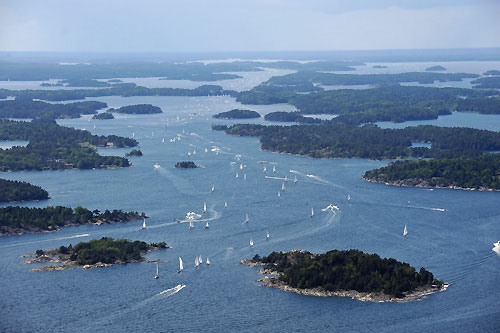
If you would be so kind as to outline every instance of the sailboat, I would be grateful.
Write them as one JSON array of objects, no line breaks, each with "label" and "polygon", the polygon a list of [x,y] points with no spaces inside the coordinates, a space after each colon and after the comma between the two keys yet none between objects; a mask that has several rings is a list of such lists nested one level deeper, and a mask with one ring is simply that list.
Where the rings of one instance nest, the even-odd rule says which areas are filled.
[{"label": "sailboat", "polygon": [[272,170],[274,174],[276,172],[276,168],[277,167],[273,166],[273,170]]},{"label": "sailboat", "polygon": [[235,178],[238,178],[239,176],[237,172],[235,175]]},{"label": "sailboat", "polygon": [[207,220],[205,227],[205,229],[208,229],[209,228],[209,224]]},{"label": "sailboat", "polygon": [[243,177],[244,180],[246,180],[246,174],[244,174]]},{"label": "sailboat", "polygon": [[195,257],[195,262],[194,266],[196,269],[199,265],[199,262],[198,257]]},{"label": "sailboat", "polygon": [[214,192],[214,185],[212,185],[211,192]]},{"label": "sailboat", "polygon": [[351,199],[350,194],[348,194],[347,199],[349,202]]},{"label": "sailboat", "polygon": [[248,215],[247,213],[246,216],[246,217],[244,222],[247,223],[248,223],[249,220]]},{"label": "sailboat", "polygon": [[208,257],[207,256],[206,263],[207,266],[210,265],[210,261]]},{"label": "sailboat", "polygon": [[209,152],[208,151],[207,147],[206,149],[205,147],[205,153]]},{"label": "sailboat", "polygon": [[243,170],[243,164],[240,164],[240,170]]},{"label": "sailboat", "polygon": [[408,233],[407,231],[407,227],[405,223],[403,234],[404,237],[406,237]]},{"label": "sailboat", "polygon": [[194,228],[194,225],[192,219],[189,223],[189,227],[190,229]]},{"label": "sailboat", "polygon": [[249,243],[250,247],[253,247],[254,244],[252,238]]},{"label": "sailboat", "polygon": [[165,142],[165,138],[163,136],[162,140],[162,144],[166,143]]},{"label": "sailboat", "polygon": [[277,196],[280,197],[280,192],[279,193],[278,191]]},{"label": "sailboat", "polygon": [[284,181],[286,184],[288,180],[287,175],[286,177],[285,175]]},{"label": "sailboat", "polygon": [[225,201],[224,208],[227,208],[228,206],[227,201]]},{"label": "sailboat", "polygon": [[294,183],[297,183],[297,178],[298,177],[294,176]]},{"label": "sailboat", "polygon": [[196,154],[196,150],[193,150],[192,154],[195,155]]},{"label": "sailboat", "polygon": [[281,191],[284,191],[285,189],[285,184],[283,183],[282,182]]},{"label": "sailboat", "polygon": [[178,273],[181,273],[183,270],[183,262],[181,257],[179,257],[179,269]]},{"label": "sailboat", "polygon": [[311,213],[310,217],[313,217],[314,215],[314,208],[311,208]]},{"label": "sailboat", "polygon": [[142,229],[146,229],[146,219],[144,218],[142,226]]},{"label": "sailboat", "polygon": [[266,166],[264,166],[263,171],[265,174],[267,171],[267,170]]},{"label": "sailboat", "polygon": [[159,270],[158,263],[156,263],[156,275],[153,277],[156,279],[160,278],[159,277]]},{"label": "sailboat", "polygon": [[270,235],[268,231],[267,231],[266,235],[266,239],[269,239],[270,237]]},{"label": "sailboat", "polygon": [[200,266],[202,263],[203,263],[201,255],[199,255],[198,260]]},{"label": "sailboat", "polygon": [[206,206],[206,202],[204,202],[203,209],[203,213],[206,213],[207,209]]}]

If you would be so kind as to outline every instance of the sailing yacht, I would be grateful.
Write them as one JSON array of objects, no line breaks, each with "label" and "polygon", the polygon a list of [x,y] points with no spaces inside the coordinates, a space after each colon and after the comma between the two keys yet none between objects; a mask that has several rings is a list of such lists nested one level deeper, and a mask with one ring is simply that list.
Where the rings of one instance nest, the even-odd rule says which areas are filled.
[{"label": "sailing yacht", "polygon": [[201,255],[199,255],[198,260],[200,266],[202,263],[203,263]]},{"label": "sailing yacht", "polygon": [[249,220],[248,215],[247,213],[246,216],[246,217],[244,222],[247,223],[248,223]]},{"label": "sailing yacht", "polygon": [[227,201],[225,201],[224,208],[227,208],[228,206]]},{"label": "sailing yacht", "polygon": [[406,237],[408,233],[407,231],[407,227],[405,223],[403,234],[404,237]]},{"label": "sailing yacht", "polygon": [[192,154],[195,155],[196,154],[196,150],[193,150]]},{"label": "sailing yacht", "polygon": [[267,171],[267,170],[266,166],[264,166],[263,171],[265,174]]},{"label": "sailing yacht", "polygon": [[244,174],[243,177],[244,180],[246,180],[246,174]]},{"label": "sailing yacht", "polygon": [[266,235],[266,239],[269,239],[270,237],[270,235],[268,231],[267,231]]},{"label": "sailing yacht", "polygon": [[179,269],[178,273],[181,273],[183,270],[183,262],[181,257],[179,257]]},{"label": "sailing yacht", "polygon": [[281,191],[284,191],[285,189],[285,184],[283,183],[282,182]]},{"label": "sailing yacht", "polygon": [[158,263],[156,263],[156,275],[153,277],[156,279],[160,278],[159,277],[159,270]]},{"label": "sailing yacht", "polygon": [[286,184],[288,180],[287,175],[286,177],[285,175],[284,181]]},{"label": "sailing yacht", "polygon": [[209,228],[209,224],[207,220],[205,227],[205,229],[208,229]]},{"label": "sailing yacht", "polygon": [[280,197],[280,192],[279,193],[278,191],[277,196]]},{"label": "sailing yacht", "polygon": [[190,229],[194,228],[194,225],[192,220],[190,220],[189,223],[189,227]]},{"label": "sailing yacht", "polygon": [[235,178],[238,178],[239,176],[237,172],[235,175]]},{"label": "sailing yacht", "polygon": [[212,185],[211,192],[214,192],[214,185]]},{"label": "sailing yacht", "polygon": [[253,247],[254,244],[252,238],[249,243],[250,247]]},{"label": "sailing yacht", "polygon": [[146,229],[146,219],[144,218],[142,226],[142,229]]},{"label": "sailing yacht", "polygon": [[310,217],[313,217],[314,215],[314,208],[311,208],[311,213]]},{"label": "sailing yacht", "polygon": [[162,140],[162,144],[166,143],[165,142],[165,138],[163,136]]},{"label": "sailing yacht", "polygon": [[350,194],[348,194],[347,199],[349,202],[351,199]]},{"label": "sailing yacht", "polygon": [[196,269],[199,265],[199,262],[198,257],[195,257],[195,262],[194,266]]},{"label": "sailing yacht", "polygon": [[206,262],[206,264],[207,266],[211,264],[210,263],[209,257],[207,257]]},{"label": "sailing yacht", "polygon": [[298,177],[294,176],[294,183],[297,183],[297,178]]},{"label": "sailing yacht", "polygon": [[203,213],[206,213],[207,209],[206,206],[206,202],[204,202],[203,209]]},{"label": "sailing yacht", "polygon": [[276,172],[276,168],[273,164],[273,170],[272,170],[274,174]]},{"label": "sailing yacht", "polygon": [[240,164],[240,170],[243,170],[243,164]]}]

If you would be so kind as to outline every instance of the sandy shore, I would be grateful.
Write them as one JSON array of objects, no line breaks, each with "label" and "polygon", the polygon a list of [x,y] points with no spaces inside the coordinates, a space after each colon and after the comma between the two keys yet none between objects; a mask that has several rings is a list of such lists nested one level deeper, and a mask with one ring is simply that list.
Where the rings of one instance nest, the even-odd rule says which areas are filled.
[{"label": "sandy shore", "polygon": [[[279,280],[280,273],[266,268],[263,268],[258,271],[259,274],[267,275],[256,281],[262,283],[261,286],[280,289],[284,291],[310,296],[329,297],[327,296],[347,297],[361,301],[378,302],[408,302],[422,299],[429,295],[446,290],[448,286],[446,283],[442,288],[425,287],[420,287],[409,293],[403,293],[405,297],[399,298],[385,294],[381,292],[373,293],[360,292],[353,290],[349,290],[327,291],[321,288],[301,289],[288,286],[284,282]],[[249,260],[243,260],[239,263],[250,266],[255,267],[264,266],[260,263],[256,263]]]}]

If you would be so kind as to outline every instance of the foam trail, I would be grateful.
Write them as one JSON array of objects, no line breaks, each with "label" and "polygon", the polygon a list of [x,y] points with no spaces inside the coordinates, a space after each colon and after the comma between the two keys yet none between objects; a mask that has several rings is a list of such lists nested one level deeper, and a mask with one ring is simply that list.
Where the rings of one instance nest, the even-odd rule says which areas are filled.
[{"label": "foam trail", "polygon": [[153,297],[161,295],[168,294],[165,296],[171,296],[177,293],[181,290],[186,287],[186,285],[182,285],[180,284],[172,288],[164,290],[154,296]]},{"label": "foam trail", "polygon": [[0,246],[0,248],[14,246],[23,245],[40,243],[44,242],[48,242],[56,240],[63,240],[90,236],[89,232],[85,234],[82,234],[78,235],[63,237],[53,238],[42,240],[28,242],[18,243],[8,244]]}]

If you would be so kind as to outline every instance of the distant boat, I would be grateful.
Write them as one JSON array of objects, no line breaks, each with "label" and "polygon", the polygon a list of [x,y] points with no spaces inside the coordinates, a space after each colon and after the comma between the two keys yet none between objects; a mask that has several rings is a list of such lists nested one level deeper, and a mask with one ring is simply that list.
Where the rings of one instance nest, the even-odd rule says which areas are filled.
[{"label": "distant boat", "polygon": [[162,144],[166,143],[165,142],[165,138],[163,136],[162,140]]},{"label": "distant boat", "polygon": [[286,184],[288,180],[287,175],[286,177],[285,175],[284,181]]},{"label": "distant boat", "polygon": [[142,229],[146,229],[146,219],[144,218],[142,226]]},{"label": "distant boat", "polygon": [[154,136],[154,131],[152,131],[152,136]]},{"label": "distant boat", "polygon": [[280,193],[279,191],[277,194],[277,195],[279,198],[281,194]]},{"label": "distant boat", "polygon": [[270,235],[268,231],[267,231],[266,235],[266,239],[269,239],[270,237]]},{"label": "distant boat", "polygon": [[190,221],[189,222],[189,227],[190,229],[194,228],[194,225],[192,220]]},{"label": "distant boat", "polygon": [[160,169],[160,165],[157,163],[155,163],[154,166],[154,168],[158,169],[159,167]]},{"label": "distant boat", "polygon": [[407,231],[407,227],[405,223],[403,234],[404,237],[406,237],[408,233]]},{"label": "distant boat", "polygon": [[211,192],[214,192],[214,185],[212,185]]},{"label": "distant boat", "polygon": [[224,208],[227,208],[228,206],[227,201],[225,201],[224,206]]},{"label": "distant boat", "polygon": [[203,263],[201,255],[199,255],[198,260],[200,266],[202,263]]},{"label": "distant boat", "polygon": [[240,164],[240,170],[243,170],[243,164]]},{"label": "distant boat", "polygon": [[284,191],[285,189],[285,184],[283,183],[282,182],[281,191]]},{"label": "distant boat", "polygon": [[183,262],[181,257],[179,257],[179,269],[178,273],[181,273],[183,270]]},{"label": "distant boat", "polygon": [[276,168],[273,164],[273,167],[272,172],[275,173],[276,172]]},{"label": "distant boat", "polygon": [[191,156],[191,152],[188,151],[187,154],[187,156]]},{"label": "distant boat", "polygon": [[294,176],[294,183],[297,183],[297,178],[298,177]]},{"label": "distant boat", "polygon": [[311,208],[311,213],[310,217],[313,217],[314,215],[314,208]]},{"label": "distant boat", "polygon": [[96,125],[94,123],[93,128],[96,129]]},{"label": "distant boat", "polygon": [[348,193],[347,200],[350,201],[351,199],[351,198],[349,194]]},{"label": "distant boat", "polygon": [[204,202],[203,208],[203,212],[204,214],[207,210],[206,206],[206,202]]},{"label": "distant boat", "polygon": [[206,264],[207,266],[211,264],[210,263],[209,257],[207,257],[206,262]]},{"label": "distant boat", "polygon": [[254,244],[252,238],[249,243],[250,247],[253,247]]},{"label": "distant boat", "polygon": [[248,223],[249,220],[248,215],[249,214],[246,214],[245,221],[243,222]]},{"label": "distant boat", "polygon": [[156,263],[156,275],[153,277],[156,279],[160,278],[159,277],[159,270],[158,263]]},{"label": "distant boat", "polygon": [[196,154],[196,150],[193,150],[192,154],[195,155]]},{"label": "distant boat", "polygon": [[239,176],[237,172],[235,175],[235,178],[238,178]]},{"label": "distant boat", "polygon": [[264,166],[263,171],[265,174],[267,171],[267,170],[266,166]]},{"label": "distant boat", "polygon": [[195,262],[194,266],[196,269],[199,265],[200,264],[199,261],[198,257],[195,257]]},{"label": "distant boat", "polygon": [[244,180],[246,180],[246,174],[244,174],[243,177]]},{"label": "distant boat", "polygon": [[135,133],[132,133],[132,137],[135,138]]},{"label": "distant boat", "polygon": [[206,149],[205,147],[205,153],[209,152],[208,151],[207,147]]},{"label": "distant boat", "polygon": [[205,227],[205,229],[208,229],[209,227],[209,223],[207,220]]}]

